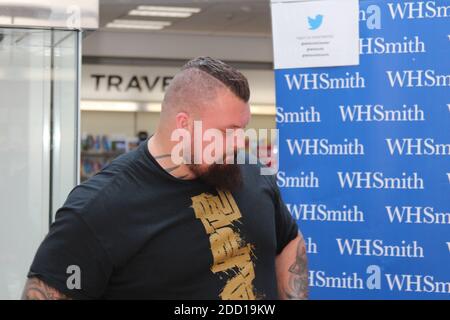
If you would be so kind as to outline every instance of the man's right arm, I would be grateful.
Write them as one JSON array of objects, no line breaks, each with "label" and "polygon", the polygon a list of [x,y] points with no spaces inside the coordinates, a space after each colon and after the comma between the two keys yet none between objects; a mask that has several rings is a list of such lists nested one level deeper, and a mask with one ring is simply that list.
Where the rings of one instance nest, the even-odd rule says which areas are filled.
[{"label": "man's right arm", "polygon": [[71,300],[71,299],[57,290],[51,287],[36,277],[32,277],[27,280],[22,296],[22,300]]}]

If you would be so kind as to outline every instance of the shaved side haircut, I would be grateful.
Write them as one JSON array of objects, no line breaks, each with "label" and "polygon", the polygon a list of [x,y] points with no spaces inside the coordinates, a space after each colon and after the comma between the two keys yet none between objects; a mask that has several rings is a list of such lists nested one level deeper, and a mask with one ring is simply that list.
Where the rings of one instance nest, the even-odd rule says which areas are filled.
[{"label": "shaved side haircut", "polygon": [[244,75],[234,68],[219,60],[208,57],[198,57],[188,62],[182,67],[180,72],[173,78],[166,92],[162,105],[161,117],[168,116],[174,112],[187,111],[195,112],[199,111],[209,103],[216,98],[218,90],[228,89],[237,97],[243,101],[248,103],[250,96],[250,91],[248,81]]}]

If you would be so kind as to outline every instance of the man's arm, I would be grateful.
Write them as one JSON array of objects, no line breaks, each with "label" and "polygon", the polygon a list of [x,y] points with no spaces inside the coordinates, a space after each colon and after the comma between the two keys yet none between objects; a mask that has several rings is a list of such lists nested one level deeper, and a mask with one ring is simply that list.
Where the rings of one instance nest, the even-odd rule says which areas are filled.
[{"label": "man's arm", "polygon": [[70,298],[65,295],[61,293],[57,290],[49,286],[41,280],[35,277],[32,277],[27,280],[22,296],[22,300],[70,300]]},{"label": "man's arm", "polygon": [[281,253],[276,258],[276,269],[279,295],[280,299],[299,300],[303,300],[308,299],[308,271],[306,251],[305,243],[302,234],[300,233],[295,239],[288,243]]}]

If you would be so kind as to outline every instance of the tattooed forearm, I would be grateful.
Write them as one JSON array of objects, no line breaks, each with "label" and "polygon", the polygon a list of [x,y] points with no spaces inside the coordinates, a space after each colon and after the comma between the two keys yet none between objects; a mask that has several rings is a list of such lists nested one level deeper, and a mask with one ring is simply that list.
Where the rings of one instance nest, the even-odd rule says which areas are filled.
[{"label": "tattooed forearm", "polygon": [[44,283],[44,282],[37,278],[34,277],[27,280],[22,296],[22,300],[70,300],[70,298]]},{"label": "tattooed forearm", "polygon": [[297,252],[295,261],[289,268],[289,277],[287,287],[285,293],[287,298],[293,300],[303,300],[308,299],[308,269],[306,251],[305,243],[303,238],[300,234],[300,239],[297,246]]}]

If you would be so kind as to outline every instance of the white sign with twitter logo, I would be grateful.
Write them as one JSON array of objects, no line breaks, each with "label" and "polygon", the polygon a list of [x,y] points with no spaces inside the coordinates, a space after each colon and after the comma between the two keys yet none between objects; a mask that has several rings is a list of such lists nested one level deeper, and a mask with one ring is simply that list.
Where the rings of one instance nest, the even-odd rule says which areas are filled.
[{"label": "white sign with twitter logo", "polygon": [[291,0],[271,0],[274,55],[274,64],[276,69],[311,67],[321,67],[359,65],[359,0],[311,0],[307,1]]}]

